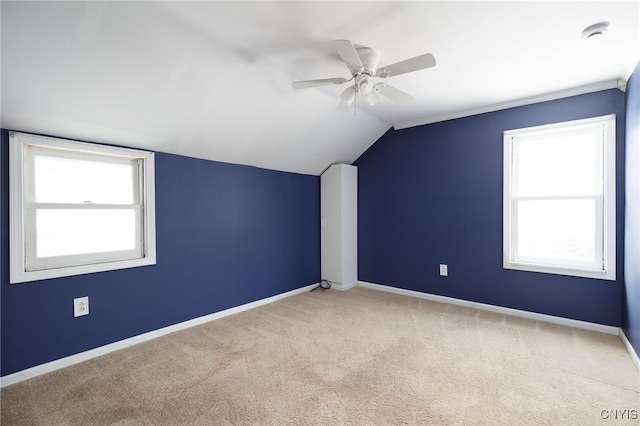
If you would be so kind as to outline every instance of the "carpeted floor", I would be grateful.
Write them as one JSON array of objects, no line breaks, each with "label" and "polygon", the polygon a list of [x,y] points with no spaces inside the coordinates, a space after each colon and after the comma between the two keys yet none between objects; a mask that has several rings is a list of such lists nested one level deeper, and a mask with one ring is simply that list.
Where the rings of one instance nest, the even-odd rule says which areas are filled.
[{"label": "carpeted floor", "polygon": [[618,337],[354,287],[345,293],[334,290],[301,294],[256,309],[181,331],[1,389],[1,425],[81,425],[104,424],[133,425],[387,425],[458,424],[462,425],[591,424],[640,424],[640,375]]}]

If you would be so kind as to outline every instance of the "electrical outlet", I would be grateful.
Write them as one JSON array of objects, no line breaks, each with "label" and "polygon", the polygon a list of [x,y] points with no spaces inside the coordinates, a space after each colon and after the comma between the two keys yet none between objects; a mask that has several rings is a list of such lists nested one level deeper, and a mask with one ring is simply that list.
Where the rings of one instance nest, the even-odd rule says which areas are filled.
[{"label": "electrical outlet", "polygon": [[439,266],[440,272],[440,276],[448,276],[448,266],[445,264],[440,264]]},{"label": "electrical outlet", "polygon": [[89,314],[89,299],[87,295],[86,297],[76,298],[73,300],[74,304],[74,317],[84,316]]}]

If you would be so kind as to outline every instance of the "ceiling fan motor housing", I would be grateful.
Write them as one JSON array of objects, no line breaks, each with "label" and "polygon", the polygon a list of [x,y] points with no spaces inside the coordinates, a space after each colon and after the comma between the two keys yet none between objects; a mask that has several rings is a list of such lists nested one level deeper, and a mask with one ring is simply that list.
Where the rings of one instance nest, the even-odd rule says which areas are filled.
[{"label": "ceiling fan motor housing", "polygon": [[363,46],[359,46],[355,49],[362,63],[364,68],[363,72],[370,75],[374,74],[377,68],[379,61],[379,55],[377,51],[371,48]]}]

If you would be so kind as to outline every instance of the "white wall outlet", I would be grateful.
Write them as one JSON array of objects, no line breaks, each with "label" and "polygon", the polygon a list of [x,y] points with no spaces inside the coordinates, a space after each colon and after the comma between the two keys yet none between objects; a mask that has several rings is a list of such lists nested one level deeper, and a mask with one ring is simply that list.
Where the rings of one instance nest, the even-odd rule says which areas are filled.
[{"label": "white wall outlet", "polygon": [[74,317],[84,316],[89,314],[89,299],[87,295],[86,297],[76,298],[73,300],[74,304]]},{"label": "white wall outlet", "polygon": [[448,276],[448,266],[445,264],[440,264],[439,266],[440,276]]}]

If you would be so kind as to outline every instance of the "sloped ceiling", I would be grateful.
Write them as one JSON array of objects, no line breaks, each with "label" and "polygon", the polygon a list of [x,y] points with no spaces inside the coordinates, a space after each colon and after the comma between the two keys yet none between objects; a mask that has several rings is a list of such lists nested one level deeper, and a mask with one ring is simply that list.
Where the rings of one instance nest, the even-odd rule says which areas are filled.
[{"label": "sloped ceiling", "polygon": [[[130,146],[214,160],[316,175],[335,162],[352,162],[392,126],[405,127],[507,106],[528,100],[623,85],[640,58],[640,10],[638,1],[566,2],[182,2],[1,2],[1,124],[3,128]],[[335,111],[343,85],[294,91],[292,80],[351,76],[330,45],[332,39],[347,39],[379,50],[381,66],[429,52],[436,57],[437,67],[391,78],[388,83],[416,97],[410,105],[399,105],[385,99],[372,108],[360,99],[355,108],[341,114]],[[581,40],[582,29],[601,20],[611,22],[608,35],[595,43]]]}]

